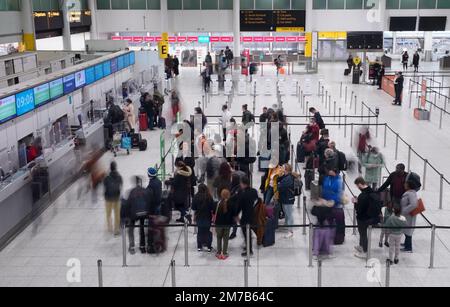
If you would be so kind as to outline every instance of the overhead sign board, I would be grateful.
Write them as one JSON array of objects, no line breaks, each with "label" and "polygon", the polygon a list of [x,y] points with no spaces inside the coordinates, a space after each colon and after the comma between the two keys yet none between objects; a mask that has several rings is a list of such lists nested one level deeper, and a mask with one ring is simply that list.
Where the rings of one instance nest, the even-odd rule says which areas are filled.
[{"label": "overhead sign board", "polygon": [[240,19],[241,31],[248,31],[252,32],[255,31],[276,32],[304,32],[306,22],[306,11],[302,10],[240,10]]}]

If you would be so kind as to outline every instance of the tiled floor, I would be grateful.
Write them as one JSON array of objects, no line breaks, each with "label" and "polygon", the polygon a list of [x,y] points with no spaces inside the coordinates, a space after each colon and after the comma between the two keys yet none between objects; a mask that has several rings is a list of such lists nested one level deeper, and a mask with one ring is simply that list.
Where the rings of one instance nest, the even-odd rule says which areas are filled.
[{"label": "tiled floor", "polygon": [[[106,233],[103,202],[100,195],[97,202],[93,202],[90,195],[77,196],[82,180],[73,185],[37,220],[0,253],[0,286],[97,286],[97,259],[103,260],[104,286],[171,286],[170,262],[173,258],[176,262],[176,286],[244,286],[243,258],[239,257],[243,240],[241,236],[231,242],[231,258],[224,262],[217,261],[213,255],[196,252],[194,229],[189,229],[188,257],[190,267],[185,267],[185,244],[182,229],[168,228],[168,251],[158,256],[139,255],[128,256],[128,267],[122,267],[122,250],[120,237],[115,238]],[[392,106],[390,97],[373,87],[365,85],[352,86],[350,80],[343,77],[344,64],[326,64],[321,64],[318,75],[299,76],[295,75],[289,78],[298,79],[303,90],[307,82],[311,82],[313,95],[306,98],[310,106],[316,106],[325,115],[333,114],[333,103],[330,111],[326,110],[317,94],[317,84],[320,79],[343,115],[354,115],[354,105],[340,97],[340,86],[357,95],[358,102],[363,101],[369,106],[381,108],[379,123],[386,123],[443,174],[450,177],[450,167],[447,161],[450,151],[449,118],[444,119],[444,129],[438,130],[438,122],[432,118],[432,122],[416,122],[406,102],[402,108]],[[296,229],[294,239],[285,239],[282,232],[277,233],[276,246],[256,250],[249,269],[249,286],[315,286],[317,282],[317,262],[312,269],[308,267],[308,235],[302,235],[302,229]],[[400,264],[391,268],[391,286],[450,286],[450,230],[437,230],[434,269],[429,269],[431,230],[416,230],[414,235],[415,253],[402,255]],[[372,256],[381,262],[380,274],[375,282],[368,282],[365,262],[353,257],[353,248],[358,238],[348,228],[345,245],[335,248],[336,259],[323,261],[323,286],[371,286],[378,287],[384,285],[384,263],[387,251],[376,246],[379,231],[374,230]],[[143,132],[144,137],[149,141],[149,149],[145,152],[133,151],[130,156],[119,155],[116,159],[120,171],[125,179],[125,191],[131,187],[131,175],[145,175],[147,167],[159,162],[159,137],[161,132]],[[450,225],[450,189],[444,184],[443,210],[439,210],[439,177],[429,167],[426,178],[426,189],[422,193],[427,206],[426,216],[436,225]],[[181,91],[184,115],[188,115],[201,99],[200,82],[197,69],[186,68],[174,85]],[[383,148],[384,138],[384,127],[380,127],[375,142],[380,146],[390,169],[398,162],[408,162],[408,146],[399,146],[398,159],[395,160],[395,135],[387,133],[387,147]],[[330,126],[332,139],[336,140],[339,148],[348,153],[352,151],[350,127],[345,133],[344,127]],[[296,96],[287,96],[282,98],[287,115],[303,115],[307,112]],[[66,280],[70,269],[67,265],[70,259],[78,259],[81,264],[81,283],[71,283]],[[232,106],[232,113],[237,116],[241,113],[241,105],[247,102],[252,110],[253,97],[249,95],[241,96],[235,95]],[[226,100],[224,96],[213,97],[205,110],[208,115],[220,115],[220,107]],[[276,96],[256,96],[256,109],[258,114],[263,106],[270,106],[276,103]],[[411,169],[422,175],[424,162],[411,155]],[[297,141],[303,129],[302,125],[291,126],[293,142]],[[274,71],[265,69],[265,76],[256,79],[275,81]],[[295,211],[295,224],[301,224],[303,219],[301,209]],[[348,225],[352,223],[352,209],[347,207],[346,217]],[[106,165],[114,158],[107,153],[101,161]],[[295,118],[290,123],[306,124],[306,119]],[[361,123],[360,119],[349,119],[348,123]],[[433,65],[427,64],[424,69],[428,70],[435,69]],[[427,225],[423,219],[419,219],[418,225]],[[173,168],[168,161],[167,170]],[[338,123],[329,118],[328,123]],[[359,102],[356,114],[360,114]],[[255,177],[256,185],[259,177],[258,173]],[[354,175],[349,175],[350,183]]]}]

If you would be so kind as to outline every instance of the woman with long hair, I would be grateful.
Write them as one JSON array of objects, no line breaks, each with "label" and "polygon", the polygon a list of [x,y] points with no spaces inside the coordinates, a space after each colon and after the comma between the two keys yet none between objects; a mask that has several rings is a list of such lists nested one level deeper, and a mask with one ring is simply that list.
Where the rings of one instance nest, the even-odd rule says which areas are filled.
[{"label": "woman with long hair", "polygon": [[221,199],[218,205],[216,212],[216,219],[215,223],[217,228],[216,227],[217,241],[217,252],[216,257],[220,260],[224,260],[228,258],[228,246],[230,231],[231,226],[233,225],[233,221],[235,213],[232,206],[229,205],[229,201],[231,194],[228,189],[222,189],[220,196]]},{"label": "woman with long hair", "polygon": [[224,189],[230,190],[231,188],[232,170],[228,162],[223,162],[220,166],[218,176],[214,181],[213,185],[215,193],[214,192],[214,197],[218,200],[221,196],[221,194]]},{"label": "woman with long hair", "polygon": [[195,221],[197,225],[198,229],[197,238],[197,243],[198,251],[202,251],[204,246],[208,247],[207,248],[208,252],[212,252],[212,234],[210,230],[213,214],[215,211],[215,204],[213,199],[209,190],[205,184],[200,184],[198,188],[198,192],[194,197],[191,209],[195,211]]}]

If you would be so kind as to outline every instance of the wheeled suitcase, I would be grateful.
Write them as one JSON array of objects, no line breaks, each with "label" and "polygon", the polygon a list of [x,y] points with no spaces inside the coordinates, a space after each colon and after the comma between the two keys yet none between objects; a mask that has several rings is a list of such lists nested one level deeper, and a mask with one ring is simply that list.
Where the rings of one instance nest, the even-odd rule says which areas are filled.
[{"label": "wheeled suitcase", "polygon": [[425,109],[415,108],[414,111],[414,115],[415,119],[420,120],[430,120],[430,113],[429,111]]},{"label": "wheeled suitcase", "polygon": [[344,76],[346,76],[350,75],[350,69],[346,68],[348,69],[345,69],[344,74]]},{"label": "wheeled suitcase", "polygon": [[321,198],[321,186],[320,186],[318,181],[315,180],[311,182],[311,186],[310,188],[311,190],[310,195],[312,200],[316,200],[320,198]]},{"label": "wheeled suitcase", "polygon": [[303,146],[301,142],[298,142],[297,145],[297,155],[296,159],[297,163],[304,163],[305,161],[305,151]]},{"label": "wheeled suitcase", "polygon": [[279,217],[275,216],[267,219],[267,222],[265,226],[263,241],[263,246],[266,247],[273,246],[275,243],[275,234],[277,223],[278,218]]},{"label": "wheeled suitcase", "polygon": [[148,144],[146,139],[141,139],[139,143],[139,147],[138,145],[140,151],[146,151],[147,149]]},{"label": "wheeled suitcase", "polygon": [[306,170],[304,175],[305,179],[305,190],[311,190],[311,184],[315,177],[315,171],[312,169],[308,169]]},{"label": "wheeled suitcase", "polygon": [[336,230],[335,234],[334,243],[336,245],[341,245],[344,243],[345,239],[345,214],[343,209],[341,208],[333,208],[333,212],[334,222],[336,226]]},{"label": "wheeled suitcase", "polygon": [[173,204],[172,201],[171,197],[170,192],[169,190],[163,190],[162,192],[161,201],[160,214],[164,217],[166,218],[166,223],[168,223],[171,221],[172,217]]},{"label": "wheeled suitcase", "polygon": [[165,118],[160,116],[158,122],[158,126],[159,128],[164,130],[165,128],[166,130],[166,120]]},{"label": "wheeled suitcase", "polygon": [[153,254],[158,254],[163,252],[167,250],[167,243],[165,229],[163,225],[167,223],[165,217],[159,216],[149,216],[148,235],[148,253]]},{"label": "wheeled suitcase", "polygon": [[132,148],[139,148],[140,146],[141,140],[142,142],[142,137],[140,133],[133,133],[131,136]]},{"label": "wheeled suitcase", "polygon": [[148,130],[148,117],[146,113],[140,113],[139,116],[139,129],[140,131],[144,131]]},{"label": "wheeled suitcase", "polygon": [[335,235],[335,231],[333,227],[330,227],[327,223],[322,227],[318,227],[314,228],[313,235],[313,256],[319,256],[323,255],[326,256],[332,254],[332,247]]}]

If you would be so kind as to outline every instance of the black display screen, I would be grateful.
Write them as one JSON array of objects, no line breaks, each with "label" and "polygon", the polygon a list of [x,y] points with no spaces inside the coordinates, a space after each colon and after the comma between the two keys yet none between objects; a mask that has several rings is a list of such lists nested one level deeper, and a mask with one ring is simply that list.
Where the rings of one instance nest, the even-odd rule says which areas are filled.
[{"label": "black display screen", "polygon": [[445,16],[441,17],[420,17],[419,22],[419,31],[445,31],[446,29],[446,24],[447,18],[448,17]]},{"label": "black display screen", "polygon": [[416,25],[417,17],[409,17],[405,16],[407,17],[391,17],[390,19],[390,23],[389,30],[392,31],[415,31],[416,29]]},{"label": "black display screen", "polygon": [[34,17],[35,29],[36,32],[44,32],[46,31],[62,29],[63,27],[63,19],[62,12],[58,11],[50,11],[48,12],[38,11],[33,13]]},{"label": "black display screen", "polygon": [[347,32],[347,49],[352,50],[379,50],[383,49],[383,32]]},{"label": "black display screen", "polygon": [[[304,31],[306,16],[306,12],[302,10],[240,10],[240,27],[242,32],[256,32],[260,31],[265,32],[270,32],[279,30],[285,28],[303,28]],[[292,32],[296,32],[294,29]]]}]

